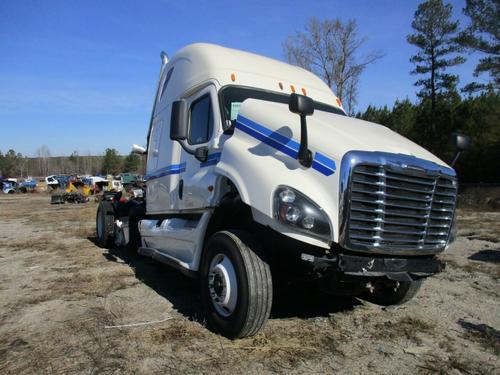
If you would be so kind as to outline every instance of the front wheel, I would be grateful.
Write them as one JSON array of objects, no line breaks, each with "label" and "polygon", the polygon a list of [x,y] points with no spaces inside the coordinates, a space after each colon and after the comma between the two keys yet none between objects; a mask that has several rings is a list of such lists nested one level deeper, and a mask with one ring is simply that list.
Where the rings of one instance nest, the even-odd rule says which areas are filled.
[{"label": "front wheel", "polygon": [[258,254],[259,246],[247,233],[240,231],[222,231],[214,234],[209,240],[206,246],[201,263],[200,276],[202,302],[207,322],[212,329],[231,339],[240,338],[255,335],[264,325],[270,314],[272,302],[272,280],[269,266]]},{"label": "front wheel", "polygon": [[401,305],[412,299],[417,293],[421,287],[423,280],[416,280],[414,281],[392,282],[382,282],[375,284],[373,291],[364,295],[363,299],[376,304],[384,306],[397,305]]}]

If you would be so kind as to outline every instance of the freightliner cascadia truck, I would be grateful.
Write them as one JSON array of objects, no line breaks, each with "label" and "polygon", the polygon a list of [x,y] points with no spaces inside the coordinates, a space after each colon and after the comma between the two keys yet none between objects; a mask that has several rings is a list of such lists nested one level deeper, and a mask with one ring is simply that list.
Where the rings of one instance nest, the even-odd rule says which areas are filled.
[{"label": "freightliner cascadia truck", "polygon": [[423,148],[386,127],[347,116],[340,101],[321,79],[304,69],[254,54],[210,44],[192,44],[181,49],[170,59],[162,52],[161,69],[145,148],[134,145],[134,151],[145,155],[147,162],[144,198],[125,201],[118,197],[100,202],[96,222],[97,239],[102,246],[122,246],[162,262],[198,279],[205,318],[210,328],[229,338],[239,338],[256,334],[269,318],[273,301],[273,281],[278,275],[315,283],[322,291],[359,297],[381,305],[402,304],[414,296],[425,278],[440,272],[444,266],[437,256],[454,240],[454,217],[457,193],[456,173],[450,166]]}]

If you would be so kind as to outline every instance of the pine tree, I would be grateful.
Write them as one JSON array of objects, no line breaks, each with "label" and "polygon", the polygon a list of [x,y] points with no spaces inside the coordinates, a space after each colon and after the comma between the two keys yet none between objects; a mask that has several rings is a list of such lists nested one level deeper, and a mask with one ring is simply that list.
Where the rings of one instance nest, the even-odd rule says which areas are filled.
[{"label": "pine tree", "polygon": [[463,13],[470,18],[470,23],[464,31],[460,33],[460,43],[469,50],[479,52],[485,55],[480,60],[474,71],[474,76],[478,77],[481,73],[489,73],[492,81],[486,84],[474,82],[465,86],[464,91],[470,92],[487,89],[500,90],[500,0],[466,0],[466,6],[463,10]]},{"label": "pine tree", "polygon": [[131,153],[125,157],[124,162],[123,168],[124,172],[138,172],[140,167],[141,160],[139,155]]},{"label": "pine tree", "polygon": [[105,154],[103,158],[102,167],[102,172],[106,174],[117,174],[120,172],[121,168],[122,161],[117,151],[113,148],[111,149],[109,148],[105,150]]},{"label": "pine tree", "polygon": [[[452,8],[451,4],[443,4],[442,0],[427,0],[418,6],[412,24],[415,33],[407,36],[408,42],[419,49],[418,53],[409,60],[416,65],[411,73],[425,76],[414,83],[422,88],[417,95],[423,100],[430,100],[432,118],[436,112],[436,104],[440,96],[444,96],[451,91],[455,91],[458,80],[458,76],[446,73],[447,68],[460,64],[465,61],[463,57],[456,55],[463,49],[456,41],[456,36],[460,22],[451,20]],[[435,126],[432,119],[432,132],[435,133]]]}]

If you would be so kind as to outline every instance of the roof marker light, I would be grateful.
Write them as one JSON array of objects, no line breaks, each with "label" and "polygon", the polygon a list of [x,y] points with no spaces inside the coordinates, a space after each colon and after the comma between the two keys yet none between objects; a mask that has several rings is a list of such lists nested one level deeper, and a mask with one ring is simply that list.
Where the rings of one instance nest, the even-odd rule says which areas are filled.
[{"label": "roof marker light", "polygon": [[336,98],[336,101],[339,107],[342,107],[342,103],[340,99],[338,98]]},{"label": "roof marker light", "polygon": [[234,73],[231,73],[231,80],[234,82],[236,79],[236,77]]},{"label": "roof marker light", "polygon": [[303,95],[307,96],[307,93],[305,88],[301,88],[301,90],[303,94]]},{"label": "roof marker light", "polygon": [[279,87],[282,91],[283,89],[283,83],[281,82],[279,82]]},{"label": "roof marker light", "polygon": [[296,89],[295,91],[295,86],[294,85],[290,85],[290,88],[293,93],[295,93]]}]

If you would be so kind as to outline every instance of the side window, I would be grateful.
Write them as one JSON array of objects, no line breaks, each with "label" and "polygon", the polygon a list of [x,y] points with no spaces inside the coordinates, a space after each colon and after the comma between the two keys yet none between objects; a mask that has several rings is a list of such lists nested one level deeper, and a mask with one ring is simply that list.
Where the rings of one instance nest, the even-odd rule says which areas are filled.
[{"label": "side window", "polygon": [[195,101],[191,106],[190,113],[190,128],[188,142],[193,145],[204,143],[209,140],[213,130],[213,115],[210,97],[211,96],[207,95]]},{"label": "side window", "polygon": [[162,124],[162,120],[157,122],[154,122],[149,141],[148,152],[148,160],[147,164],[148,168],[148,172],[157,168],[158,159],[159,153]]},{"label": "side window", "polygon": [[161,89],[161,93],[159,98],[158,101],[162,101],[161,100],[165,92],[171,77],[174,69],[174,67],[172,67],[167,73]]}]

